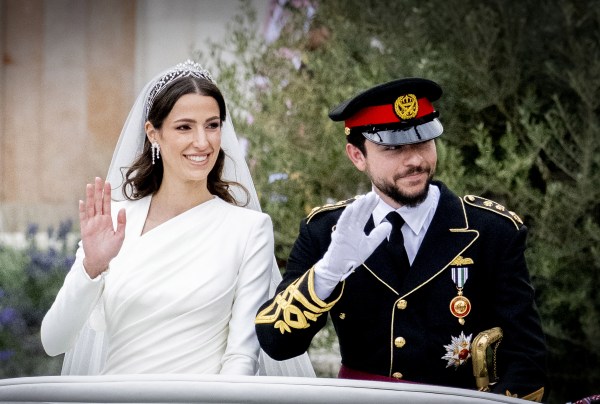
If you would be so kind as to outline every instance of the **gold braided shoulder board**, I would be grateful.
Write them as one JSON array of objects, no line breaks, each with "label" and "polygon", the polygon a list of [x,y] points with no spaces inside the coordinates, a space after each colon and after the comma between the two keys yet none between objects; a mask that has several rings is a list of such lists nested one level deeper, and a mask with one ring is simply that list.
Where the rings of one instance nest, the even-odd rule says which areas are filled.
[{"label": "gold braided shoulder board", "polygon": [[320,213],[334,210],[345,207],[357,199],[358,196],[337,202],[333,204],[328,204],[321,206],[313,208],[306,218],[307,223],[316,215]]},{"label": "gold braided shoulder board", "polygon": [[509,210],[502,205],[498,203],[488,199],[481,197],[473,195],[467,195],[462,198],[467,204],[487,210],[494,212],[507,218],[511,220],[515,225],[517,229],[524,223],[519,216],[514,212]]}]

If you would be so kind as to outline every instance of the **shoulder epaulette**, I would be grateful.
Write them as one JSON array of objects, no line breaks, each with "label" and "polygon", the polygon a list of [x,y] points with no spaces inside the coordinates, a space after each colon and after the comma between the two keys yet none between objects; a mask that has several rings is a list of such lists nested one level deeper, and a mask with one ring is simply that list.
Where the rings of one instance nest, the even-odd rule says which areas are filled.
[{"label": "shoulder epaulette", "polygon": [[462,198],[467,204],[494,212],[510,219],[515,225],[518,229],[523,223],[520,217],[514,212],[507,209],[502,205],[498,203],[488,199],[481,197],[473,195],[467,195]]},{"label": "shoulder epaulette", "polygon": [[323,212],[330,211],[345,207],[351,203],[356,200],[357,197],[352,198],[340,201],[333,204],[328,204],[321,206],[313,208],[306,218],[307,223],[316,215]]}]

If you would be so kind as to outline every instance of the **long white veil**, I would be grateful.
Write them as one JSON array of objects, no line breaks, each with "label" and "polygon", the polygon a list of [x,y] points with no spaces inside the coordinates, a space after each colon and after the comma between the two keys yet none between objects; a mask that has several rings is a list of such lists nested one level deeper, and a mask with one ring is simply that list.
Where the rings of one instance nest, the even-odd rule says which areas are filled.
[{"label": "long white veil", "polygon": [[[179,65],[174,68],[167,69],[155,77],[142,89],[135,102],[124,125],[114,152],[106,178],[114,189],[118,189],[122,192],[112,192],[113,200],[124,200],[122,167],[129,167],[142,151],[146,135],[144,129],[148,96],[157,83],[175,69],[183,65]],[[65,354],[62,371],[62,375],[84,375],[99,374],[105,361],[108,344],[104,331],[104,315],[101,305],[99,304],[81,331],[72,349]],[[224,179],[237,182],[244,186],[249,194],[248,208],[261,211],[257,194],[246,162],[235,132],[229,112],[222,128],[221,147],[226,155],[223,175]],[[316,377],[307,353],[287,361],[275,361],[261,350],[260,355],[260,375],[279,376],[293,376]],[[272,274],[268,297],[273,297],[276,288],[281,280],[279,269],[273,256]],[[236,188],[232,190],[237,201],[246,202],[246,193]],[[185,65],[192,65],[188,60]]]}]

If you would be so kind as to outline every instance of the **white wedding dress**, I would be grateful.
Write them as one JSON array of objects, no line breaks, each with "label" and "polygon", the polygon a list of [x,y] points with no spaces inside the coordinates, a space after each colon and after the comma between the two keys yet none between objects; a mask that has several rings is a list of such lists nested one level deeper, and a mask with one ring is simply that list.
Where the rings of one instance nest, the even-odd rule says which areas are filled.
[{"label": "white wedding dress", "polygon": [[[102,291],[99,300],[87,305],[88,316],[96,306],[104,310],[105,324],[96,324],[97,328],[104,329],[110,343],[101,374],[183,373],[252,375],[257,373],[259,346],[254,331],[255,310],[268,296],[273,244],[271,219],[265,214],[231,205],[215,197],[141,235],[151,200],[151,195],[140,200],[113,203],[113,212],[126,207],[127,223],[125,242],[118,255],[111,262],[109,272],[98,282],[87,279]],[[72,307],[86,300],[87,288],[67,281],[44,320],[42,331],[45,346],[60,352],[69,348],[62,342],[73,340],[74,336],[66,332],[69,324],[84,324],[85,316],[72,315]],[[80,270],[78,262],[73,269]]]}]

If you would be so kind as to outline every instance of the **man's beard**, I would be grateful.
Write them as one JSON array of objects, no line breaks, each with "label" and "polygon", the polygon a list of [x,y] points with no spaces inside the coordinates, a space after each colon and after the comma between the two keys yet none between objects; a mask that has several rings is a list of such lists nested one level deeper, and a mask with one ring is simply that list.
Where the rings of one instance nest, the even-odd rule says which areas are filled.
[{"label": "man's beard", "polygon": [[[433,171],[427,168],[416,167],[402,174],[394,176],[393,182],[371,178],[372,184],[384,194],[402,206],[413,207],[417,206],[425,200],[428,194],[429,186],[433,177]],[[404,176],[422,172],[428,172],[428,178],[422,191],[416,194],[406,194],[394,183]]]}]

